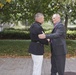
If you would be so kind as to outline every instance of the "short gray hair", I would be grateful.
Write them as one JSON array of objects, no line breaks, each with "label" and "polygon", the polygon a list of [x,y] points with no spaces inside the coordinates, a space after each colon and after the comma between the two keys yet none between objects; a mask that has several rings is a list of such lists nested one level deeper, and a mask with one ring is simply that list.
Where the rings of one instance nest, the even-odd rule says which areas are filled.
[{"label": "short gray hair", "polygon": [[60,15],[56,13],[55,15],[54,13],[52,17],[56,17],[56,16],[60,18]]},{"label": "short gray hair", "polygon": [[36,14],[35,15],[35,19],[40,18],[38,17],[45,16],[41,13],[38,13]]}]

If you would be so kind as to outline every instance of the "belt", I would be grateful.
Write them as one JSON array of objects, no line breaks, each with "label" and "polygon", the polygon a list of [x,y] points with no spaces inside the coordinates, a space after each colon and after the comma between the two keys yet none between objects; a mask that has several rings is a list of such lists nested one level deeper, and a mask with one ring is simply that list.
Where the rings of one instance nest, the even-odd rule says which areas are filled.
[{"label": "belt", "polygon": [[40,43],[39,41],[31,41],[33,42]]},{"label": "belt", "polygon": [[42,44],[38,41],[31,41],[37,43],[38,43],[42,45],[44,44]]}]

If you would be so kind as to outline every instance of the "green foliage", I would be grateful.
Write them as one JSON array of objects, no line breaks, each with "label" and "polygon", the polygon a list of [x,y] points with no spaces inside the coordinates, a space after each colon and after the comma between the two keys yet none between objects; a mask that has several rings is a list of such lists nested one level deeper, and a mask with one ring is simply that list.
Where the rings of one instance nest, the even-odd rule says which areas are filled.
[{"label": "green foliage", "polygon": [[10,4],[11,0],[0,0],[1,5],[0,6],[0,23],[7,22],[11,20],[11,15],[10,17],[11,13],[11,8]]},{"label": "green foliage", "polygon": [[17,30],[13,29],[12,30],[8,29],[10,30],[5,30],[2,32],[0,32],[0,39],[30,39],[29,32],[28,31],[20,30],[15,29]]},{"label": "green foliage", "polygon": [[1,3],[4,4],[6,3],[6,0],[0,0]]},{"label": "green foliage", "polygon": [[76,30],[70,31],[72,30],[68,30],[67,33],[67,39],[74,39],[72,40],[76,39]]},{"label": "green foliage", "polygon": [[[12,29],[8,28],[10,29],[5,29],[4,31],[0,32],[0,39],[30,39],[29,27],[28,29],[18,29],[10,28]],[[75,40],[76,38],[76,30],[70,31],[72,30],[68,30],[67,33],[66,37],[67,39],[71,39]],[[50,34],[52,30],[52,26],[51,28],[47,27],[47,29],[44,24],[43,26],[44,30],[46,34]],[[49,26],[50,26],[50,25],[49,24]]]},{"label": "green foliage", "polygon": [[[76,18],[75,14],[76,16],[76,9],[75,11],[76,5],[76,1],[74,0],[50,0],[52,1],[48,0],[13,0],[9,3],[4,4],[4,5],[0,10],[0,23],[5,22],[17,21],[15,22],[20,21],[25,21],[26,23],[27,19],[29,23],[33,22],[34,20],[34,15],[38,12],[42,12],[45,16],[45,20],[48,21],[54,13],[60,13],[62,17],[62,19],[63,19],[67,20],[68,23],[68,19],[69,17],[73,23],[76,21],[74,21]],[[4,0],[0,0],[2,2],[4,2]]]}]

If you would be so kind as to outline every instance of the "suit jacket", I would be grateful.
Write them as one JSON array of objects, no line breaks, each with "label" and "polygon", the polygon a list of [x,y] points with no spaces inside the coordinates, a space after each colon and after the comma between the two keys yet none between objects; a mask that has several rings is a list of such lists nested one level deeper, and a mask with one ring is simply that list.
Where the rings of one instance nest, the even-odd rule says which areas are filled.
[{"label": "suit jacket", "polygon": [[64,25],[60,22],[58,23],[57,23],[53,30],[51,34],[46,35],[47,40],[48,39],[51,39],[51,51],[52,55],[63,55],[67,53],[66,44],[66,39],[65,41],[66,37],[66,34]]},{"label": "suit jacket", "polygon": [[29,48],[29,52],[36,55],[43,55],[44,51],[44,44],[48,44],[48,41],[45,39],[40,39],[39,40],[38,35],[43,33],[41,32],[44,31],[42,27],[41,28],[41,23],[37,22],[35,22],[35,24],[34,22],[30,28],[30,34],[31,42]]}]

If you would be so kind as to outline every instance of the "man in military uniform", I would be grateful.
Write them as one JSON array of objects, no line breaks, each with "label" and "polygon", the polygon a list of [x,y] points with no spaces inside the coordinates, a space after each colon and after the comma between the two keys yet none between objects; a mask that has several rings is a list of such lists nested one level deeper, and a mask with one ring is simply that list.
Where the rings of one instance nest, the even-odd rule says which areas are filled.
[{"label": "man in military uniform", "polygon": [[31,54],[33,62],[33,74],[31,75],[41,75],[41,71],[43,58],[44,50],[44,44],[46,44],[47,46],[48,42],[47,39],[39,39],[38,35],[43,33],[41,32],[43,31],[44,33],[43,27],[42,29],[41,25],[44,21],[44,15],[41,13],[37,13],[35,16],[35,21],[30,28],[30,34],[31,42],[29,47],[29,51]]}]

